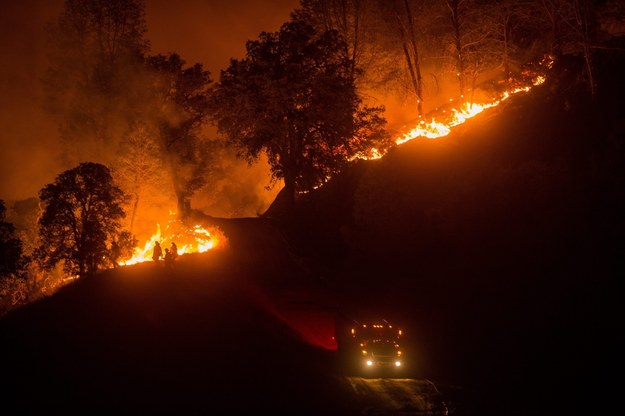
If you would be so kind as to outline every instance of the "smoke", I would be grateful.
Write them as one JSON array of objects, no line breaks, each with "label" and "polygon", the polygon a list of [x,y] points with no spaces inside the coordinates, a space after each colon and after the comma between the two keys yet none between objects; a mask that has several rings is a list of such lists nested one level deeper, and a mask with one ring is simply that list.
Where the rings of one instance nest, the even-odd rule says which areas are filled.
[{"label": "smoke", "polygon": [[281,182],[272,185],[270,169],[265,157],[261,157],[257,164],[250,165],[244,161],[237,159],[232,149],[222,149],[220,156],[216,159],[220,165],[213,167],[221,172],[217,175],[213,175],[211,181],[193,196],[192,206],[212,216],[229,218],[257,216],[264,213],[269,207],[275,198],[281,187]]},{"label": "smoke", "polygon": [[59,151],[55,125],[42,109],[42,92],[40,80],[46,67],[45,54],[45,24],[52,17],[58,14],[61,8],[61,0],[42,1],[32,0],[10,0],[0,2],[0,178],[0,198],[7,200],[16,200],[36,196],[39,190],[65,168],[58,161]]},{"label": "smoke", "polygon": [[[180,3],[163,0],[146,0],[146,9],[148,28],[147,38],[151,41],[151,54],[178,52],[188,65],[200,62],[211,74],[213,80],[218,82],[221,69],[226,69],[231,58],[244,58],[246,41],[257,39],[260,33],[277,31],[289,18],[291,12],[299,6],[299,0],[252,0],[232,2],[221,2],[197,0],[190,0]],[[215,217],[238,217],[255,216],[264,212],[274,199],[281,186],[279,182],[269,190],[271,177],[266,159],[262,158],[253,166],[236,158],[234,150],[222,148],[214,161],[207,184],[194,195],[191,201],[192,207]],[[217,137],[214,128],[208,127],[207,134],[212,138]]]},{"label": "smoke", "polygon": [[[46,54],[46,25],[58,18],[63,7],[63,0],[9,0],[0,3],[0,42],[2,61],[0,68],[0,176],[0,197],[8,201],[25,199],[34,196],[60,173],[81,161],[89,160],[104,163],[117,151],[117,142],[104,149],[97,144],[84,146],[74,158],[61,148],[57,123],[43,109],[43,86],[41,80],[49,64]],[[211,72],[212,78],[217,82],[221,70],[226,68],[231,58],[244,57],[246,41],[257,38],[262,31],[276,31],[289,18],[289,14],[299,5],[299,0],[253,0],[221,3],[196,0],[173,2],[162,0],[146,0],[147,39],[151,42],[150,54],[177,52],[190,65],[200,63]],[[222,176],[209,179],[212,186],[203,188],[191,204],[208,210],[210,215],[256,215],[266,209],[279,189],[266,190],[270,177],[267,164],[262,161],[253,167],[235,158],[233,152],[224,152],[219,163]],[[172,208],[148,200],[161,198],[154,194],[154,198],[145,198],[146,208],[143,218],[161,215],[155,212],[159,210],[166,213]],[[122,126],[110,125],[115,135],[122,136]],[[138,228],[149,227],[149,222],[143,221]],[[170,195],[160,195],[168,199]]]}]

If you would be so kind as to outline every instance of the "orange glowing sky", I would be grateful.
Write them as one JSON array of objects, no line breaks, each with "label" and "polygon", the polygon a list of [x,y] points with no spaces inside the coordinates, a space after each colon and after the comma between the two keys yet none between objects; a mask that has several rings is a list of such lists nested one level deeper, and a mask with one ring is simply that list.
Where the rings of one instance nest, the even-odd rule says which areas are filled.
[{"label": "orange glowing sky", "polygon": [[[44,29],[46,22],[58,18],[64,0],[1,0],[0,8],[0,199],[11,200],[35,196],[44,185],[51,182],[57,174],[70,167],[61,165],[58,159],[56,127],[41,110],[42,93],[39,79],[46,67]],[[231,57],[239,58],[244,55],[246,40],[255,39],[261,31],[275,31],[288,19],[290,12],[299,5],[299,0],[236,0],[232,1],[198,0],[146,0],[147,37],[151,43],[151,54],[177,52],[188,64],[201,63],[211,72],[214,80],[218,80],[220,70],[226,68]]]},{"label": "orange glowing sky", "polygon": [[189,63],[201,62],[213,73],[213,78],[217,81],[221,69],[228,67],[230,57],[242,57],[245,52],[245,41],[252,39],[256,39],[261,31],[276,31],[289,17],[290,12],[299,6],[299,0],[243,0],[225,1],[203,0],[184,0],[177,2],[166,0],[146,0],[146,7],[148,30],[147,37],[151,43],[153,52],[164,53],[176,50]]}]

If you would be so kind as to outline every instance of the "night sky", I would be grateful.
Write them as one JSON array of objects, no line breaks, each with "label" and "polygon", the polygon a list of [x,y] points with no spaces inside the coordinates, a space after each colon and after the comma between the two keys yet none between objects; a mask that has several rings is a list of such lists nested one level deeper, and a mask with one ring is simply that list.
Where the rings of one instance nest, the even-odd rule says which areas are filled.
[{"label": "night sky", "polygon": [[[0,127],[0,198],[7,200],[22,199],[35,196],[41,188],[67,167],[59,166],[56,125],[41,110],[42,87],[39,80],[47,66],[45,51],[45,24],[57,18],[62,8],[63,0],[2,0],[0,6]],[[151,54],[177,52],[190,65],[198,62],[211,72],[214,81],[218,80],[220,70],[226,68],[231,57],[239,58],[244,55],[246,41],[257,37],[261,31],[276,31],[289,17],[290,12],[300,4],[298,0],[238,0],[234,1],[186,0],[173,2],[169,0],[146,0],[147,39],[151,42]]]}]

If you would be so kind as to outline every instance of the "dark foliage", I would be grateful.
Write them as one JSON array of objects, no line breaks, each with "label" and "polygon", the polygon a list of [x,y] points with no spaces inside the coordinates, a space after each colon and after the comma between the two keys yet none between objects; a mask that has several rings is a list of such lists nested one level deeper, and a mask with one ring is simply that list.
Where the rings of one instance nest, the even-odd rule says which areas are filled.
[{"label": "dark foliage", "polygon": [[201,137],[201,129],[207,120],[209,110],[208,101],[208,91],[212,82],[209,71],[204,70],[200,63],[185,68],[185,61],[178,55],[173,53],[167,56],[161,55],[149,56],[146,61],[154,101],[157,125],[160,133],[160,145],[163,159],[170,171],[179,205],[179,212],[182,214],[188,211],[190,198],[205,182],[209,169],[211,144]]},{"label": "dark foliage", "polygon": [[213,94],[214,115],[219,131],[225,135],[227,140],[241,149],[241,156],[252,162],[262,152],[267,153],[274,179],[284,179],[286,191],[292,199],[296,190],[311,190],[345,167],[349,160],[361,152],[369,152],[373,146],[383,150],[391,144],[383,129],[385,121],[381,116],[382,109],[364,106],[356,91],[352,75],[353,63],[342,54],[344,43],[336,31],[317,32],[307,21],[298,18],[286,23],[277,33],[262,33],[258,40],[248,42],[246,59],[232,60],[228,69],[222,72]]},{"label": "dark foliage", "polygon": [[[86,162],[57,176],[54,183],[46,185],[40,192],[40,199],[45,208],[39,221],[41,244],[36,251],[35,256],[44,269],[51,269],[62,260],[65,272],[71,275],[91,275],[104,265],[111,256],[108,245],[119,237],[121,227],[120,220],[126,216],[121,206],[126,196],[114,183],[108,168],[101,164]],[[124,234],[124,240],[129,238]]]}]

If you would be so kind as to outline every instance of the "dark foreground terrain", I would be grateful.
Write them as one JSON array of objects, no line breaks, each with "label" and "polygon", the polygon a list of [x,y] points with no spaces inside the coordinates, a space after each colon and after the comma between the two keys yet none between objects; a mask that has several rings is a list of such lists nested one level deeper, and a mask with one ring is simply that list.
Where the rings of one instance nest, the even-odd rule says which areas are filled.
[{"label": "dark foreground terrain", "polygon": [[[152,263],[110,270],[90,279],[75,281],[50,298],[19,310],[4,318],[0,324],[0,342],[2,346],[2,405],[28,413],[117,414],[270,414],[326,415],[388,414],[399,410],[415,413],[445,414],[447,407],[432,381],[412,379],[416,374],[410,370],[394,374],[398,379],[382,373],[361,374],[350,372],[337,361],[334,338],[334,325],[339,303],[322,285],[308,279],[281,249],[281,240],[273,240],[263,221],[235,220],[221,224],[235,235],[232,247],[203,254],[185,255],[179,259],[173,274]],[[264,252],[263,262],[253,254],[256,250],[247,251],[246,245]],[[247,236],[237,240],[236,233]]]},{"label": "dark foreground terrain", "polygon": [[182,414],[248,412],[253,414],[262,410],[278,414],[294,411],[311,414],[342,411],[349,403],[336,399],[346,387],[333,377],[331,353],[303,343],[268,305],[266,296],[258,284],[250,279],[249,271],[233,262],[224,251],[202,255],[181,257],[173,276],[153,264],[144,264],[105,273],[91,279],[72,283],[54,296],[4,319],[1,326],[3,374],[3,403],[11,402],[20,409],[47,413],[52,410],[77,412],[82,414],[155,413]]}]

